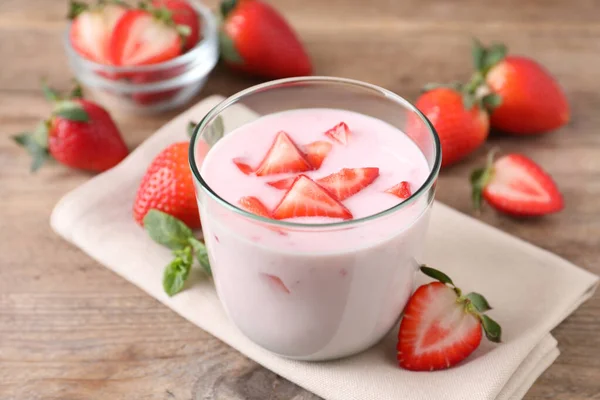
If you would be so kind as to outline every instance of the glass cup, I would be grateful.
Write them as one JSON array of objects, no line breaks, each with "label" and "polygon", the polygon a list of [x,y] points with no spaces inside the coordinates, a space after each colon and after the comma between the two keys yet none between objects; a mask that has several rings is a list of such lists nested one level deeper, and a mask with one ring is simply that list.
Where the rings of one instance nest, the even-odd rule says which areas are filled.
[{"label": "glass cup", "polygon": [[[367,349],[382,339],[396,323],[414,287],[418,259],[423,248],[430,210],[434,197],[435,185],[441,162],[440,142],[434,128],[421,112],[403,98],[383,88],[353,80],[329,77],[301,77],[274,81],[252,87],[228,98],[211,110],[197,126],[190,145],[190,163],[194,178],[204,235],[218,295],[231,321],[251,340],[266,349],[285,357],[304,360],[327,360],[351,355]],[[311,224],[269,219],[252,214],[223,199],[206,182],[197,159],[205,156],[224,134],[261,116],[300,108],[324,108],[349,110],[380,119],[401,130],[415,142],[427,160],[429,171],[428,179],[411,197],[391,208],[365,218],[322,224]]]}]

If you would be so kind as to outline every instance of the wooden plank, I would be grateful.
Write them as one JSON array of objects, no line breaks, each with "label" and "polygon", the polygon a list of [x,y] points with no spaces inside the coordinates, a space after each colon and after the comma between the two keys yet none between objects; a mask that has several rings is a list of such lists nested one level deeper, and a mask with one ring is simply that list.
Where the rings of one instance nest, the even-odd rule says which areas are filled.
[{"label": "wooden plank", "polygon": [[[9,139],[9,133],[30,129],[50,110],[37,90],[42,76],[60,88],[67,88],[71,78],[62,48],[65,2],[61,0],[3,0],[0,4],[0,52],[3,56],[0,71],[0,228],[0,392],[1,400],[58,399],[273,399],[315,400],[314,396],[266,370],[178,316],[56,236],[48,227],[48,216],[56,201],[66,192],[87,180],[90,175],[52,164],[32,177],[27,171],[29,160]],[[596,1],[472,1],[448,2],[440,0],[369,1],[367,8],[362,1],[279,0],[277,5],[297,27],[313,58],[318,74],[345,76],[381,85],[413,100],[424,82],[466,79],[470,67],[469,50],[471,34],[486,40],[504,40],[516,52],[532,55],[550,69],[565,87],[573,108],[573,122],[560,131],[536,138],[522,139],[494,135],[486,147],[500,146],[504,151],[523,151],[549,169],[563,191],[568,206],[563,213],[538,220],[522,221],[506,218],[486,209],[482,220],[563,256],[600,274],[600,219],[600,160],[598,156],[600,116],[600,29]],[[600,299],[596,295],[554,331],[563,354],[533,387],[525,399],[583,400],[600,396],[600,351]],[[436,198],[464,212],[470,211],[467,177],[471,169],[485,160],[484,148],[468,160],[441,173]],[[140,118],[118,114],[117,119],[130,148],[136,146],[177,112]],[[216,93],[228,95],[258,82],[218,67],[199,98]]]}]

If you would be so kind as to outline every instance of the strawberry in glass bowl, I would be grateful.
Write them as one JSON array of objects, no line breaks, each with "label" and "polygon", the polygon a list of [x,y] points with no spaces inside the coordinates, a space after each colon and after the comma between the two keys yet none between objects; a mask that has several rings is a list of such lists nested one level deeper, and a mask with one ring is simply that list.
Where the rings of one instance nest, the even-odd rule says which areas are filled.
[{"label": "strawberry in glass bowl", "polygon": [[203,87],[209,74],[218,61],[217,23],[209,9],[197,2],[190,0],[151,0],[133,6],[120,2],[99,2],[95,5],[72,2],[69,14],[71,22],[64,36],[64,45],[69,61],[78,81],[82,83],[89,94],[109,109],[121,112],[150,113],[168,110],[182,106],[193,98]]}]

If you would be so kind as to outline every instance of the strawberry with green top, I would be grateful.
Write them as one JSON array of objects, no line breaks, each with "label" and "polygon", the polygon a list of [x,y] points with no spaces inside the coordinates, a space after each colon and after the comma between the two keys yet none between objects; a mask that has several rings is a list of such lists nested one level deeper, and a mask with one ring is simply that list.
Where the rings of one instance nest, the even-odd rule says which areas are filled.
[{"label": "strawberry with green top", "polygon": [[128,149],[116,125],[107,111],[93,102],[83,99],[80,88],[76,88],[69,96],[61,96],[53,90],[45,86],[44,91],[46,98],[53,104],[53,110],[49,119],[43,121],[33,133],[25,133],[14,136],[15,141],[27,149],[33,158],[32,171],[36,171],[48,158],[52,157],[61,163],[73,168],[97,172],[104,171],[115,166],[128,155]]},{"label": "strawberry with green top", "polygon": [[164,8],[171,12],[171,17],[174,23],[178,25],[187,27],[188,33],[184,39],[184,51],[187,51],[193,48],[200,41],[201,33],[200,19],[195,9],[191,6],[189,2],[184,0],[153,0],[151,4],[154,7],[158,9]]},{"label": "strawberry with green top", "polygon": [[570,118],[569,106],[564,92],[556,81],[547,70],[538,63],[530,58],[522,56],[508,55],[506,47],[502,44],[495,44],[487,48],[474,41],[473,55],[476,71],[471,82],[476,86],[480,86],[483,92],[489,92],[498,96],[498,105],[491,114],[491,126],[510,134],[521,135],[534,135],[554,130],[566,124]]},{"label": "strawberry with green top", "polygon": [[521,154],[507,154],[494,161],[494,152],[489,153],[487,167],[473,171],[471,178],[473,203],[476,210],[481,210],[482,199],[499,211],[517,217],[524,217],[539,216],[559,212],[564,208],[564,201],[561,193],[551,176],[532,160]]},{"label": "strawberry with green top", "polygon": [[480,344],[483,334],[492,342],[497,343],[501,342],[501,326],[484,313],[491,309],[488,302],[482,295],[475,292],[464,294],[446,274],[423,265],[419,270],[436,281],[419,287],[410,298],[404,310],[398,333],[397,356],[399,366],[405,369],[416,371],[430,371],[450,368],[467,358]]},{"label": "strawberry with green top", "polygon": [[233,69],[245,72],[252,75],[273,79],[308,75],[312,74],[312,66],[309,58],[304,48],[293,30],[282,16],[270,5],[260,0],[224,0],[221,5],[222,24],[220,34],[221,55],[225,63]]}]

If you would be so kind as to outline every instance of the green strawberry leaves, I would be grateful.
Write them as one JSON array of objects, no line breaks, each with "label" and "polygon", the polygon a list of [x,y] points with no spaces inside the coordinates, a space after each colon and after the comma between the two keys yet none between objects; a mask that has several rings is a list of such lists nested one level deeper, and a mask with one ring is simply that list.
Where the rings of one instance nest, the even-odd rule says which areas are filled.
[{"label": "green strawberry leaves", "polygon": [[50,157],[51,159],[48,149],[48,127],[46,122],[40,122],[33,133],[22,133],[13,136],[13,140],[19,145],[25,148],[31,156],[33,160],[30,169],[32,173],[37,171]]},{"label": "green strawberry leaves", "polygon": [[222,58],[226,61],[233,64],[243,64],[244,61],[235,46],[235,44],[231,38],[223,31],[219,31],[219,35],[220,53]]},{"label": "green strawberry leaves", "polygon": [[479,40],[473,38],[472,56],[475,69],[485,76],[490,69],[505,58],[507,51],[507,49],[505,45],[501,43],[495,43],[486,48]]},{"label": "green strawberry leaves", "polygon": [[187,279],[193,263],[193,257],[195,256],[204,272],[210,276],[211,272],[208,256],[204,243],[194,237],[192,230],[180,220],[168,214],[155,209],[151,209],[144,218],[144,227],[152,239],[156,242],[172,250],[173,250],[174,259],[166,266],[163,276],[163,288],[170,297],[182,290]]},{"label": "green strawberry leaves", "polygon": [[502,330],[499,324],[484,313],[492,309],[488,301],[480,293],[472,292],[462,297],[461,290],[455,286],[451,278],[441,271],[422,265],[419,270],[427,276],[452,287],[457,295],[457,302],[464,305],[465,312],[472,314],[479,320],[488,340],[496,343],[500,343]]},{"label": "green strawberry leaves", "polygon": [[472,188],[472,198],[474,210],[478,212],[481,208],[483,200],[482,195],[483,195],[483,191],[493,177],[494,173],[493,163],[497,149],[494,149],[488,153],[487,162],[486,167],[475,169],[470,176],[470,181]]},{"label": "green strawberry leaves", "polygon": [[82,122],[89,122],[89,117],[86,111],[82,108],[80,104],[72,101],[59,101],[56,105],[53,113],[54,115],[71,121]]}]

